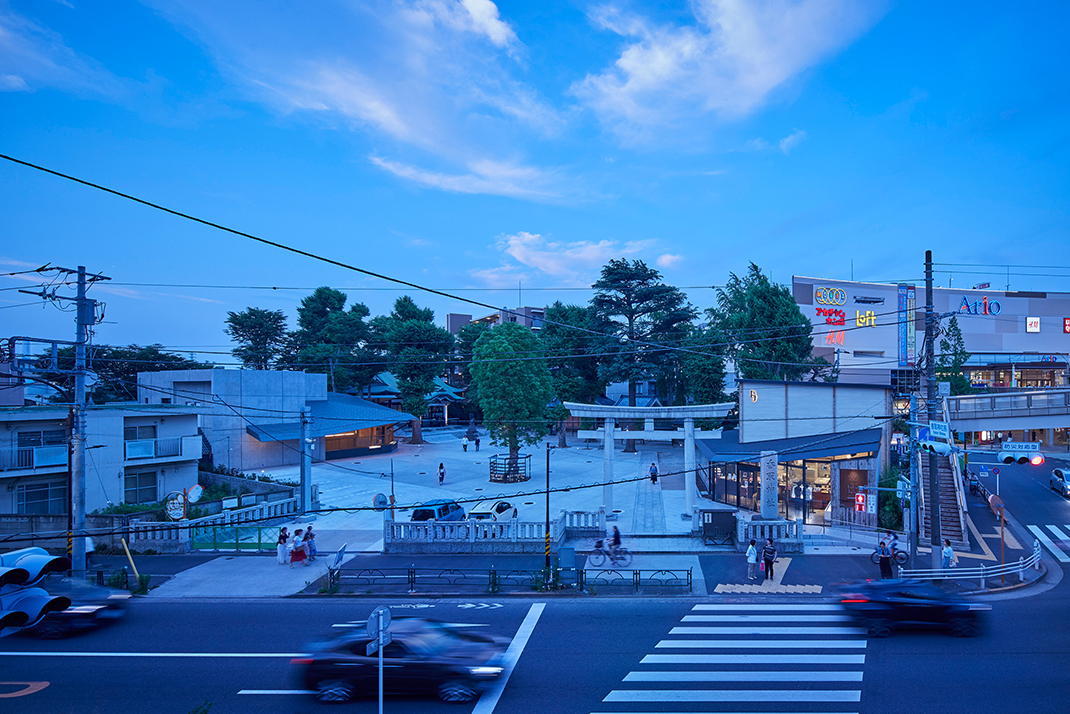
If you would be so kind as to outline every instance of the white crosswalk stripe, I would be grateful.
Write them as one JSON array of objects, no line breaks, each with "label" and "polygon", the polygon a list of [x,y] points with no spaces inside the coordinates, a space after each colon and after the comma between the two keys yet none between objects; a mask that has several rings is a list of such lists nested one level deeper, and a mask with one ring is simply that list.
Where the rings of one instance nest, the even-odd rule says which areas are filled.
[{"label": "white crosswalk stripe", "polygon": [[[687,624],[671,627],[667,637],[654,645],[658,652],[643,655],[636,669],[625,676],[620,687],[608,692],[601,702],[609,707],[590,714],[626,714],[633,705],[691,705],[703,712],[737,706],[753,714],[768,712],[784,713],[785,704],[814,705],[822,708],[821,714],[850,714],[859,708],[866,644],[864,628],[816,624],[849,622],[836,604],[709,604],[693,606],[692,613],[682,617],[681,623],[711,623],[708,627]],[[702,653],[694,650],[712,650],[717,653]],[[682,711],[665,714],[693,714]]]},{"label": "white crosswalk stripe", "polygon": [[[1070,563],[1070,556],[1060,548],[1038,525],[1026,525],[1027,529],[1030,530],[1037,539],[1059,562],[1066,563]],[[1055,536],[1064,542],[1068,540],[1064,534],[1057,528],[1050,525],[1046,527],[1053,532]],[[1070,550],[1070,542],[1065,546]]]}]

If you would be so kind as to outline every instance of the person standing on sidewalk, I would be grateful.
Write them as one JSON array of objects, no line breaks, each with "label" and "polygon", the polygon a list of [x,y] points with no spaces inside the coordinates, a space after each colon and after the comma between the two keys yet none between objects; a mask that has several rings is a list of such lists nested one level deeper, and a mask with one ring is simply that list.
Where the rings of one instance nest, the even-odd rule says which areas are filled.
[{"label": "person standing on sidewalk", "polygon": [[299,529],[294,532],[290,561],[290,568],[292,569],[295,563],[303,563],[307,566],[304,542],[302,537],[303,529]]},{"label": "person standing on sidewalk", "polygon": [[311,524],[306,531],[304,541],[307,559],[310,562],[316,559],[317,549],[315,541],[315,536]]},{"label": "person standing on sidewalk", "polygon": [[957,565],[957,558],[951,546],[951,542],[946,538],[944,542],[945,546],[942,551],[942,568],[946,569],[954,567]]},{"label": "person standing on sidewalk", "polygon": [[756,580],[756,569],[758,560],[758,556],[755,539],[751,539],[746,552],[747,570],[747,576],[749,580]]},{"label": "person standing on sidewalk", "polygon": [[777,550],[771,538],[767,538],[766,543],[762,550],[762,557],[765,568],[765,573],[764,580],[768,581],[773,579],[773,565],[776,560],[778,555]]},{"label": "person standing on sidewalk", "polygon": [[289,535],[286,527],[284,526],[280,528],[277,544],[277,559],[279,564],[283,565],[287,564],[288,560],[287,543],[289,539]]},{"label": "person standing on sidewalk", "polygon": [[438,477],[439,485],[443,484],[445,476],[444,464],[440,463],[438,470]]},{"label": "person standing on sidewalk", "polygon": [[469,442],[467,436],[463,436],[461,442],[462,448],[465,453],[467,453],[467,450]]},{"label": "person standing on sidewalk", "polygon": [[658,468],[656,462],[652,462],[649,472],[651,483],[656,485],[657,483],[659,473]]},{"label": "person standing on sidewalk", "polygon": [[479,435],[476,435],[474,442],[475,448],[475,450],[477,453],[480,449],[480,439]]},{"label": "person standing on sidewalk", "polygon": [[881,576],[882,579],[893,579],[891,563],[892,551],[883,539],[879,544],[877,551]]}]

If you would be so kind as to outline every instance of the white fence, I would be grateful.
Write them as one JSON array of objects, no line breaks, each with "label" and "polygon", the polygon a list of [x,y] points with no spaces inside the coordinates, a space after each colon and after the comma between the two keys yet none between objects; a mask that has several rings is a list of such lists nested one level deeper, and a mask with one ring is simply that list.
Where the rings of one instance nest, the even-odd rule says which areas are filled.
[{"label": "white fence", "polygon": [[188,552],[191,548],[193,533],[199,529],[207,531],[214,526],[227,526],[248,523],[262,523],[267,520],[286,516],[296,513],[299,507],[297,497],[260,503],[250,507],[228,511],[193,520],[173,522],[132,522],[129,526],[129,543],[131,548],[143,550],[151,549],[163,552]]},{"label": "white fence", "polygon": [[960,567],[935,569],[899,569],[899,577],[905,579],[942,580],[976,579],[980,581],[981,588],[985,588],[987,580],[994,578],[1017,573],[1020,579],[1025,580],[1025,571],[1030,568],[1038,569],[1041,558],[1041,550],[1039,541],[1034,540],[1032,555],[1027,558],[1021,558],[1016,562],[990,566],[983,566],[971,568],[964,568]]},{"label": "white fence", "polygon": [[[480,520],[401,522],[388,519],[384,523],[384,552],[393,553],[513,552],[518,553],[542,552],[545,547],[546,522],[513,520],[495,521]],[[550,543],[553,550],[559,547],[567,532],[605,533],[605,513],[602,508],[599,512],[562,511],[557,519],[550,521]]]}]

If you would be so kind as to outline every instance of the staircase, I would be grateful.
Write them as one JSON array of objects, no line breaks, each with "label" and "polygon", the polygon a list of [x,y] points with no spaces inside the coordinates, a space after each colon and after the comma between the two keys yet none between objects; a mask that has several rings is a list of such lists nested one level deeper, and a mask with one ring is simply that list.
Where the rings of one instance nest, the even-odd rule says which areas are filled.
[{"label": "staircase", "polygon": [[[963,515],[960,509],[954,474],[948,457],[938,457],[938,488],[940,500],[940,520],[941,538],[950,540],[954,548],[969,548],[969,542],[963,531]],[[931,537],[929,512],[929,457],[923,453],[920,460],[922,497],[921,501],[924,506],[923,526],[924,540],[928,541]]]}]

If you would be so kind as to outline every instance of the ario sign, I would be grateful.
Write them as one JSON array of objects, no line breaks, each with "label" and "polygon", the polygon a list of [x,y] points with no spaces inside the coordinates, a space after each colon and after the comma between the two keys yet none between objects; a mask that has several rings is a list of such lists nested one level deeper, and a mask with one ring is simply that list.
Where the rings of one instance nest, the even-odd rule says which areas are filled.
[{"label": "ario sign", "polygon": [[968,297],[964,296],[958,311],[973,315],[996,315],[1000,314],[1002,307],[999,301],[991,300],[985,295],[981,300],[970,302]]}]

